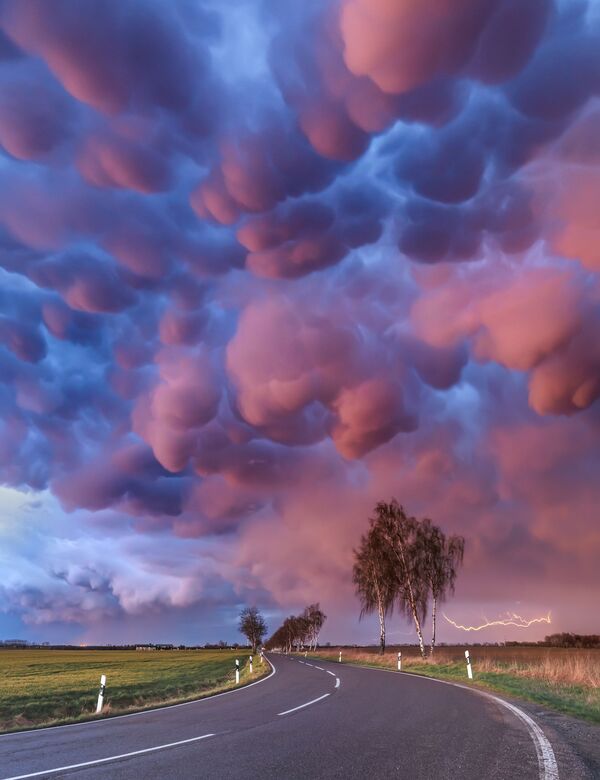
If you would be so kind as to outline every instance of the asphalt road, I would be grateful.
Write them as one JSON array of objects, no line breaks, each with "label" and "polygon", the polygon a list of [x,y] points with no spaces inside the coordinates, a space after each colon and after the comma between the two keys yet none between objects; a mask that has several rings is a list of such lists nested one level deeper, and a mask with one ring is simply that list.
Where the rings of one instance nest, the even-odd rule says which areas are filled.
[{"label": "asphalt road", "polygon": [[556,780],[558,773],[550,744],[543,750],[531,726],[512,710],[474,692],[412,675],[370,670],[325,662],[309,665],[296,658],[271,655],[276,673],[246,688],[201,701],[90,723],[0,736],[0,779],[37,777],[117,780],[183,778],[278,778],[406,778],[411,780],[456,779]]}]

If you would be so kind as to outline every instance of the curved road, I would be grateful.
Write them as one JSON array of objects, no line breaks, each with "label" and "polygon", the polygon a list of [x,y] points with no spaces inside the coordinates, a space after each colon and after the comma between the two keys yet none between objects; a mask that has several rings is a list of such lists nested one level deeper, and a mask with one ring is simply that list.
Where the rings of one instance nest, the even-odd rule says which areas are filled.
[{"label": "curved road", "polygon": [[181,778],[387,778],[480,780],[484,778],[534,780],[556,780],[558,774],[549,742],[544,752],[530,725],[508,707],[465,689],[414,676],[366,669],[275,655],[271,676],[245,688],[200,701],[90,723],[0,736],[0,780],[35,777],[119,780]]}]

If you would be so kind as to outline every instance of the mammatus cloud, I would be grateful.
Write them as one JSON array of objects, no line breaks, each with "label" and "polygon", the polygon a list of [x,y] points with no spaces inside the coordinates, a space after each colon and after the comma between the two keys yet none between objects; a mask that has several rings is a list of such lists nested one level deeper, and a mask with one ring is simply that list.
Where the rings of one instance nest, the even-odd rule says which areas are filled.
[{"label": "mammatus cloud", "polygon": [[600,20],[595,2],[488,0],[314,0],[298,5],[244,0],[226,11],[211,0],[191,3],[1,0],[0,16],[0,480],[8,489],[54,496],[52,513],[40,513],[31,542],[18,533],[19,514],[4,520],[10,572],[3,596],[9,614],[60,633],[69,625],[111,624],[117,634],[127,614],[146,627],[172,613],[187,621],[195,608],[210,622],[253,599],[285,612],[319,598],[342,621],[355,610],[349,574],[352,551],[375,500],[396,495],[408,508],[468,537],[469,546],[458,598],[505,605],[529,593],[535,606],[551,591],[553,620],[576,590],[582,612],[563,617],[564,628],[582,629],[598,552],[596,524],[600,378],[600,302],[597,207],[600,184]]}]

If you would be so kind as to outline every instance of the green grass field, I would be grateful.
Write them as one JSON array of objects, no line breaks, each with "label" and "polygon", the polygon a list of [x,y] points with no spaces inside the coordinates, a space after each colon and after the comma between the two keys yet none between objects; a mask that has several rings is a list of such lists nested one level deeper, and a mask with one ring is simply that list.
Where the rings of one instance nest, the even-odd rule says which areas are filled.
[{"label": "green grass field", "polygon": [[261,666],[257,656],[254,660],[254,674],[250,676],[247,650],[194,650],[172,651],[7,649],[0,652],[0,732],[77,721],[94,717],[101,673],[107,676],[104,714],[119,714],[162,704],[194,699],[234,687],[235,658],[240,658],[242,684],[264,676],[271,670],[266,662]]},{"label": "green grass field", "polygon": [[470,647],[474,678],[471,683],[467,678],[463,647],[437,648],[434,663],[422,661],[416,647],[394,647],[381,656],[375,648],[327,648],[312,656],[337,662],[342,649],[342,662],[397,669],[397,651],[402,650],[402,671],[459,682],[539,704],[561,713],[600,723],[600,650],[588,650],[533,647]]}]

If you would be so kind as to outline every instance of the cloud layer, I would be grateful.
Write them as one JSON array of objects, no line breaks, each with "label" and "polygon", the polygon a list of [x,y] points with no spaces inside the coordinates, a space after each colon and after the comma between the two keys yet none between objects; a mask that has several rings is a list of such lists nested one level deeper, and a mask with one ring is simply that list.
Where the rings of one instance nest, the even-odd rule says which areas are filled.
[{"label": "cloud layer", "polygon": [[525,6],[515,0],[312,0],[298,5],[242,0],[226,9],[216,2],[0,0],[0,481],[10,489],[54,495],[53,511],[36,525],[35,542],[47,554],[31,563],[15,539],[5,611],[32,625],[82,628],[136,616],[146,628],[163,609],[181,617],[182,627],[196,608],[212,626],[243,601],[259,599],[271,610],[289,611],[317,598],[340,617],[354,612],[349,575],[351,553],[375,500],[392,496],[468,539],[467,567],[459,589],[460,604],[532,602],[562,611],[575,591],[588,594],[562,627],[583,630],[600,543],[595,515],[600,424],[600,224],[597,205],[600,188],[600,15],[595,1],[534,0]]}]

